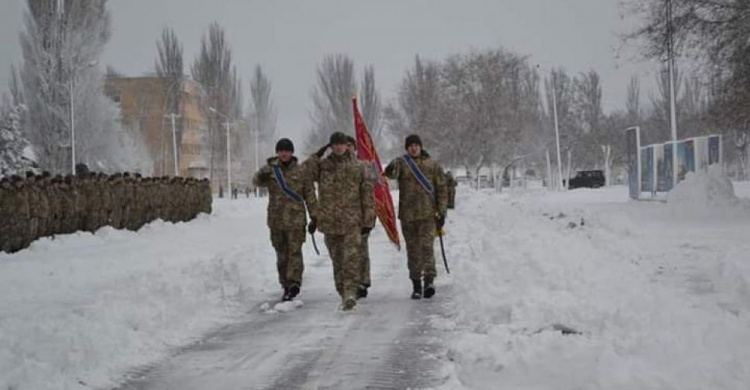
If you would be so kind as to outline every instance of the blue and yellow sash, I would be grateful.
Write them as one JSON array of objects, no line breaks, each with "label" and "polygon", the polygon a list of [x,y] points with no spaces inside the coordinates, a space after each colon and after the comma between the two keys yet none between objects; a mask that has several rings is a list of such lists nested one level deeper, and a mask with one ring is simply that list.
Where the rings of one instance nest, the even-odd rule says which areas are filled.
[{"label": "blue and yellow sash", "polygon": [[416,179],[423,188],[430,195],[433,200],[435,199],[435,193],[434,188],[431,182],[424,175],[419,168],[416,163],[410,155],[406,154],[403,157],[403,158],[408,167]]},{"label": "blue and yellow sash", "polygon": [[276,181],[283,193],[295,202],[298,203],[303,203],[303,198],[298,194],[288,187],[285,181],[282,171],[278,165],[274,165],[273,170]]}]

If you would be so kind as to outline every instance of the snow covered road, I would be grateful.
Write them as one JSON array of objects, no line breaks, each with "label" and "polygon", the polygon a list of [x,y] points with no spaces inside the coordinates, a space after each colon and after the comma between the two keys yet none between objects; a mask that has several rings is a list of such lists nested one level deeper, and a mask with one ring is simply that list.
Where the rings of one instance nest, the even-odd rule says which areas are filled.
[{"label": "snow covered road", "polygon": [[437,371],[440,355],[444,354],[435,330],[431,328],[431,318],[440,311],[447,293],[443,292],[431,300],[415,301],[408,299],[411,291],[399,253],[389,247],[384,234],[375,234],[371,241],[373,268],[373,284],[370,297],[360,300],[355,312],[345,313],[337,310],[340,300],[333,290],[330,263],[325,255],[320,257],[312,255],[308,261],[302,295],[294,302],[277,303],[279,294],[267,294],[268,301],[255,307],[240,320],[218,330],[149,369],[143,369],[119,390],[217,389],[417,389],[440,383]]},{"label": "snow covered road", "polygon": [[137,233],[102,229],[94,235],[84,233],[37,241],[31,248],[13,255],[0,254],[0,389],[417,389],[459,390],[464,389],[746,389],[750,377],[750,184],[742,183],[735,188],[743,199],[709,205],[690,199],[669,203],[628,201],[625,187],[557,193],[530,191],[496,193],[460,188],[457,207],[448,219],[446,244],[452,275],[440,274],[434,300],[411,301],[404,256],[391,246],[380,228],[372,233],[373,289],[353,313],[338,312],[331,267],[319,234],[322,256],[315,255],[309,242],[305,244],[305,279],[298,303],[276,304],[281,296],[275,273],[275,260],[265,225],[265,199],[218,200],[213,215],[185,224],[152,223]]}]

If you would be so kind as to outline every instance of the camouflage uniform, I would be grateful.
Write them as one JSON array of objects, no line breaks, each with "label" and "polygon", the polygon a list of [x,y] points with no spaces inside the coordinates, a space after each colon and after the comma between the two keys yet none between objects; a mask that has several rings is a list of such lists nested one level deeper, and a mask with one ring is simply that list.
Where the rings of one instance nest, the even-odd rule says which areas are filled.
[{"label": "camouflage uniform", "polygon": [[10,226],[11,231],[10,248],[10,252],[15,252],[25,248],[30,244],[33,238],[30,238],[30,221],[31,217],[30,213],[28,197],[24,182],[19,178],[13,182],[14,187],[9,201],[10,205],[9,209],[13,211],[14,217]]},{"label": "camouflage uniform", "polygon": [[[371,285],[369,247],[369,242],[370,230],[361,234],[360,241],[358,247],[358,266],[359,293],[361,297],[366,296],[367,290]],[[363,161],[353,158],[362,167],[366,179],[372,182],[373,190],[374,192],[374,186],[377,179],[376,172],[373,167],[371,162]],[[364,227],[371,230],[375,225],[375,218],[372,219],[372,224]],[[373,200],[371,213],[375,215],[375,205]]]},{"label": "camouflage uniform", "polygon": [[14,205],[14,198],[13,187],[10,181],[4,178],[0,183],[0,251],[4,251],[10,254],[11,248],[11,242],[15,233],[12,229],[12,225],[15,221],[16,211],[13,207]]},{"label": "camouflage uniform", "polygon": [[[305,203],[312,218],[316,217],[317,201],[314,186],[307,172],[298,162],[296,157],[292,157],[291,161],[285,165],[276,158],[267,159],[267,164],[258,171],[252,179],[255,186],[268,188],[269,194],[269,201],[267,211],[267,224],[270,230],[271,241],[277,256],[277,267],[279,282],[286,293],[292,286],[301,287],[304,266],[301,247],[306,238],[305,228],[307,223]],[[288,188],[303,198],[304,202],[297,202],[283,192],[273,173],[274,167],[279,167]]]},{"label": "camouflage uniform", "polygon": [[48,235],[61,234],[61,220],[62,214],[61,210],[62,204],[60,187],[62,178],[59,175],[51,179],[46,179],[46,183],[45,187],[49,204],[49,208]]},{"label": "camouflage uniform", "polygon": [[412,280],[419,279],[423,276],[431,281],[436,275],[435,261],[433,248],[434,244],[436,225],[436,212],[445,217],[447,212],[447,193],[443,171],[439,164],[430,158],[428,153],[423,151],[421,156],[413,159],[418,167],[427,179],[431,182],[437,199],[433,199],[417,180],[402,157],[393,160],[385,170],[387,176],[398,181],[399,191],[399,207],[398,216],[401,222],[402,231],[406,244],[409,274]]},{"label": "camouflage uniform", "polygon": [[83,225],[84,230],[92,233],[96,232],[101,225],[102,217],[102,199],[98,181],[95,175],[92,173],[84,179],[82,185],[83,189],[82,193],[85,200],[84,206]]},{"label": "camouflage uniform", "polygon": [[135,205],[134,207],[135,199],[135,179],[127,171],[123,180],[122,200],[123,208],[122,226],[126,229],[131,230],[135,230]]},{"label": "camouflage uniform", "polygon": [[36,180],[37,180],[35,176],[27,176],[23,187],[23,191],[28,202],[29,216],[28,228],[26,240],[29,244],[40,237],[40,228],[42,216],[41,196],[39,187]]},{"label": "camouflage uniform", "polygon": [[74,232],[77,230],[76,219],[77,219],[76,212],[76,204],[75,195],[77,191],[74,182],[75,178],[71,176],[66,176],[63,180],[60,186],[61,205],[60,208],[61,213],[60,218],[60,232],[63,234],[69,234]]},{"label": "camouflage uniform", "polygon": [[446,177],[447,195],[448,193],[447,204],[447,209],[455,209],[455,199],[457,183],[451,172],[447,172],[445,176]]},{"label": "camouflage uniform", "polygon": [[203,179],[201,182],[201,195],[202,193],[201,202],[201,208],[200,212],[202,212],[210,215],[212,211],[212,202],[213,200],[211,187],[209,179]]},{"label": "camouflage uniform", "polygon": [[114,175],[109,178],[109,185],[111,189],[112,204],[111,215],[110,213],[111,226],[116,229],[123,229],[123,205],[124,191],[123,178],[119,173]]},{"label": "camouflage uniform", "polygon": [[112,221],[111,216],[114,205],[113,202],[113,189],[111,183],[106,175],[101,174],[98,178],[97,183],[100,191],[101,197],[100,226],[100,227],[107,226],[112,226]]},{"label": "camouflage uniform", "polygon": [[374,183],[365,173],[361,165],[355,162],[349,152],[337,156],[333,153],[322,159],[314,155],[304,163],[309,166],[312,179],[319,183],[319,199],[317,228],[325,235],[325,243],[332,259],[336,289],[342,299],[342,304],[346,307],[349,301],[355,300],[359,278],[358,259],[362,228],[373,226],[375,218],[374,207]]}]

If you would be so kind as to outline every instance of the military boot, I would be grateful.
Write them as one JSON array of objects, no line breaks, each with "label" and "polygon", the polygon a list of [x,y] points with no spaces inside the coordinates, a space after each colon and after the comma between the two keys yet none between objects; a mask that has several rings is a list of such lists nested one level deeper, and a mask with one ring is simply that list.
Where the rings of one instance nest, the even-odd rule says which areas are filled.
[{"label": "military boot", "polygon": [[353,310],[356,306],[356,299],[353,297],[347,297],[345,300],[344,298],[341,308],[342,311],[349,311]]},{"label": "military boot", "polygon": [[289,301],[293,298],[290,297],[290,289],[288,286],[284,286],[283,290],[284,290],[282,298],[282,301]]},{"label": "military boot", "polygon": [[296,283],[294,283],[290,285],[288,289],[288,295],[290,299],[290,300],[294,298],[299,294],[300,290],[300,285]]},{"label": "military boot", "polygon": [[423,292],[424,298],[428,299],[435,295],[435,288],[433,282],[433,277],[424,277],[424,294]]},{"label": "military boot", "polygon": [[358,286],[357,291],[357,296],[356,294],[357,299],[366,298],[368,295],[368,287],[369,286],[362,284]]},{"label": "military boot", "polygon": [[413,286],[413,291],[411,297],[411,299],[416,299],[414,300],[421,299],[422,297],[422,284],[420,278],[415,278],[417,279],[411,279]]}]

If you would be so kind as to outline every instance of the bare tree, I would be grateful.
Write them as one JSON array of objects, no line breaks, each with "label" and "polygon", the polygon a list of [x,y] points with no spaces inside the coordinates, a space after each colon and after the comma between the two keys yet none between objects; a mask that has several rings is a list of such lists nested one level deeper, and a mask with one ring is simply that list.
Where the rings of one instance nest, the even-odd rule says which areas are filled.
[{"label": "bare tree", "polygon": [[402,80],[398,96],[398,105],[388,105],[384,113],[389,133],[396,141],[392,150],[388,154],[394,155],[403,153],[403,145],[400,141],[412,133],[419,134],[425,142],[430,143],[438,138],[441,115],[442,95],[440,72],[440,65],[436,63],[422,60],[416,55],[413,68],[408,71]]},{"label": "bare tree", "polygon": [[[272,96],[272,84],[269,78],[263,71],[260,65],[256,65],[250,83],[250,106],[248,112],[248,121],[247,131],[243,133],[241,142],[244,146],[246,151],[246,165],[249,170],[257,170],[264,152],[273,145],[276,136],[277,118],[277,111]],[[253,159],[249,159],[252,155]]]},{"label": "bare tree", "polygon": [[640,122],[642,114],[642,109],[640,105],[640,82],[638,76],[632,76],[630,80],[628,85],[626,105],[627,115],[628,120],[631,122],[631,125],[638,125]]},{"label": "bare tree", "polygon": [[[180,115],[175,120],[175,131],[172,135],[171,126],[171,119],[163,119],[160,134],[160,143],[161,147],[158,156],[161,161],[159,173],[163,174],[167,171],[166,167],[171,165],[179,155],[183,132],[182,105],[184,69],[183,60],[183,49],[173,29],[166,27],[162,31],[161,37],[157,42],[157,58],[155,62],[155,72],[161,80],[162,88],[165,98],[162,103],[162,111],[168,114]],[[166,141],[173,136],[177,145],[177,155],[175,155],[175,148],[166,146],[171,143]],[[169,154],[172,162],[166,160]]]},{"label": "bare tree", "polygon": [[[641,133],[645,143],[650,143],[663,142],[670,139],[670,103],[669,74],[667,66],[663,65],[661,71],[656,77],[657,87],[657,94],[651,96],[652,108],[647,132]],[[676,117],[678,126],[682,124],[682,107],[681,90],[683,83],[682,74],[679,68],[675,68],[674,72],[675,86],[674,84]]]},{"label": "bare tree", "polygon": [[[26,101],[25,100],[22,81],[18,71],[13,64],[10,71],[9,85],[8,86],[10,95],[14,106],[25,105]],[[21,115],[24,117],[26,115]]]},{"label": "bare tree", "polygon": [[[227,146],[224,134],[224,122],[237,118],[236,114],[242,110],[238,102],[241,98],[239,91],[236,69],[232,62],[232,52],[226,39],[224,29],[214,21],[209,28],[207,35],[203,37],[200,50],[191,68],[192,77],[203,87],[206,94],[203,108],[208,121],[209,136],[208,138],[209,174],[211,181],[217,177],[217,171],[221,171],[221,177],[225,177],[227,170],[225,161]],[[222,117],[209,108],[213,108],[227,118]]]},{"label": "bare tree", "polygon": [[[750,25],[750,2],[743,0],[629,0],[625,3],[627,11],[638,19],[639,25],[625,37],[626,42],[636,43],[644,57],[663,59],[671,47],[677,55],[687,56],[702,66],[703,71],[714,86],[708,112],[708,127],[724,129],[726,143],[732,138],[741,145],[745,144],[744,139],[750,138],[750,63],[750,47],[747,43],[748,29]],[[743,145],[737,160],[748,159]]]},{"label": "bare tree", "polygon": [[306,149],[312,150],[326,143],[331,133],[338,131],[353,134],[353,115],[351,101],[356,92],[356,84],[353,61],[348,56],[341,54],[327,55],[317,67],[317,84],[311,94],[313,105],[313,110],[310,115],[312,128],[306,141]]},{"label": "bare tree", "polygon": [[361,110],[366,125],[376,145],[383,146],[387,143],[382,131],[383,127],[383,107],[380,94],[376,88],[375,81],[374,66],[365,67],[360,94],[361,96]]}]

